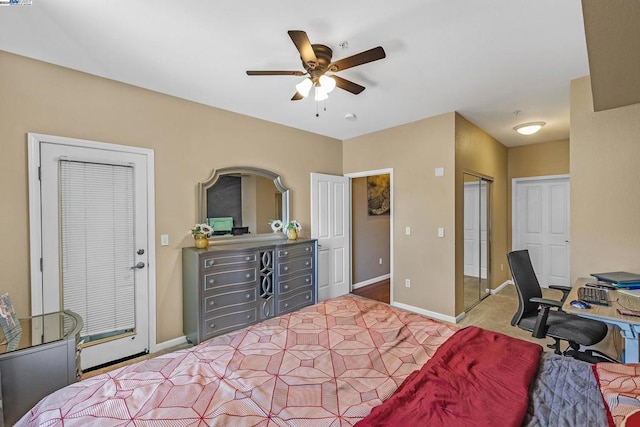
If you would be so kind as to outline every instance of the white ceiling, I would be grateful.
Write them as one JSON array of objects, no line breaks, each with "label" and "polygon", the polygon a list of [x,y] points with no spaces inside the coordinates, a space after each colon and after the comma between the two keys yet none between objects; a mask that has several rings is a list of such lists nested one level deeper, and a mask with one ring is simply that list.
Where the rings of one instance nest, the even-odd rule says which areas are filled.
[{"label": "white ceiling", "polygon": [[[171,95],[331,137],[341,140],[456,110],[508,146],[563,139],[569,136],[569,80],[589,74],[580,0],[364,0],[308,2],[297,0],[248,0],[238,1],[192,0],[34,0],[31,6],[0,6],[0,49]],[[300,77],[287,76],[247,77],[245,70],[303,70],[298,53],[286,32],[291,29],[306,31],[312,43],[326,44],[334,50],[333,61],[381,45],[388,55],[385,59],[343,71],[338,74],[368,88],[358,96],[336,89],[325,104],[310,100],[290,101]],[[512,131],[514,125],[530,121],[548,122],[539,134],[527,138]],[[345,120],[346,113],[355,113],[357,120]],[[349,42],[347,51],[338,47],[343,40]]]}]

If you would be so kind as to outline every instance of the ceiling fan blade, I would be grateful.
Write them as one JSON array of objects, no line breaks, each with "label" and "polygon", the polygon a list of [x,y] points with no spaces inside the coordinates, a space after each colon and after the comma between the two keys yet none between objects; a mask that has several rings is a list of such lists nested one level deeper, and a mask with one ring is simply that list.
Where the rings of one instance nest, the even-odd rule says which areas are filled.
[{"label": "ceiling fan blade", "polygon": [[385,58],[386,54],[384,50],[381,46],[377,47],[346,58],[344,58],[330,64],[328,68],[331,72],[341,71],[353,67],[378,60]]},{"label": "ceiling fan blade", "polygon": [[357,95],[358,94],[365,90],[365,87],[340,77],[336,75],[331,76],[336,82],[336,86],[342,89]]},{"label": "ceiling fan blade", "polygon": [[306,33],[306,32],[299,30],[289,30],[288,33],[293,42],[298,50],[302,59],[304,63],[309,65],[313,69],[317,64],[317,59],[314,51]]},{"label": "ceiling fan blade", "polygon": [[283,75],[302,76],[306,74],[305,72],[299,71],[255,71],[249,70],[245,73],[250,76],[266,76]]},{"label": "ceiling fan blade", "polygon": [[295,101],[300,100],[305,98],[298,92],[297,91],[291,99],[291,101]]}]

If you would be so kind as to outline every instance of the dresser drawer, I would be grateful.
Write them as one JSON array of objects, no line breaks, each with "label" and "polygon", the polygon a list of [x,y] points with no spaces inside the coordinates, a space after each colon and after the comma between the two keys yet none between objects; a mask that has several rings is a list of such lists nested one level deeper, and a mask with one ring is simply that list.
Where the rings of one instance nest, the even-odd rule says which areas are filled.
[{"label": "dresser drawer", "polygon": [[278,283],[278,292],[280,296],[289,292],[294,292],[300,289],[313,284],[313,274],[309,273],[302,276],[295,277],[287,280],[280,280]]},{"label": "dresser drawer", "polygon": [[301,255],[308,254],[313,254],[314,244],[312,243],[306,243],[304,244],[295,245],[291,246],[287,246],[286,248],[279,248],[277,251],[277,259],[281,260]]},{"label": "dresser drawer", "polygon": [[277,271],[279,275],[287,275],[287,274],[307,272],[313,270],[313,257],[309,256],[301,258],[279,263]]},{"label": "dresser drawer", "polygon": [[311,289],[306,291],[293,295],[287,298],[282,298],[278,300],[278,315],[309,305],[313,303],[313,290]]},{"label": "dresser drawer", "polygon": [[238,329],[251,324],[257,321],[257,312],[255,304],[248,304],[249,309],[241,310],[228,314],[206,319],[203,323],[204,339],[219,335],[228,331]]},{"label": "dresser drawer", "polygon": [[235,265],[248,264],[257,261],[258,257],[257,253],[244,253],[242,254],[218,255],[209,257],[205,257],[203,261],[203,267],[205,270],[210,269],[214,267],[223,266]]},{"label": "dresser drawer", "polygon": [[243,269],[209,273],[204,275],[204,291],[218,288],[223,286],[244,284],[255,282],[257,275],[257,268],[248,268],[247,269]]},{"label": "dresser drawer", "polygon": [[256,302],[256,296],[257,292],[255,288],[252,288],[223,293],[219,293],[209,296],[205,296],[204,301],[204,314],[213,313],[217,310],[223,309],[243,304],[252,303]]}]

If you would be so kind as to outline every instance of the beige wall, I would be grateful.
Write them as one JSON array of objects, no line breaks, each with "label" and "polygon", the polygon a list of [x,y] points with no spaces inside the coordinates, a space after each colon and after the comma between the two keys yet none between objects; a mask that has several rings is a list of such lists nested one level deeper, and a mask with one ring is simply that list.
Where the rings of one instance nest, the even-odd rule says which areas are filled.
[{"label": "beige wall", "polygon": [[[463,172],[475,173],[493,179],[493,183],[491,187],[491,210],[492,214],[491,233],[491,288],[495,288],[509,278],[506,265],[508,213],[506,203],[507,197],[507,148],[481,129],[460,115],[455,114],[455,230],[463,230],[464,197]],[[456,314],[464,312],[463,275],[464,251],[463,234],[458,232],[455,237],[455,274]]]},{"label": "beige wall", "polygon": [[571,81],[571,140],[570,153],[571,187],[571,279],[587,276],[591,273],[605,271],[622,270],[640,273],[640,166],[640,104],[594,113],[590,81],[588,76]]},{"label": "beige wall", "polygon": [[[454,196],[454,142],[455,112],[438,116],[343,141],[343,173],[354,173],[389,168],[393,168],[393,218],[394,224],[393,247],[393,283],[394,301],[451,316],[455,314],[454,269],[454,243],[455,239],[454,220],[455,201]],[[435,167],[445,167],[445,177],[434,177]],[[437,237],[437,227],[444,227],[447,232],[445,239]],[[411,279],[411,288],[404,287],[405,279]],[[411,226],[411,235],[405,235],[406,226]]]},{"label": "beige wall", "polygon": [[512,250],[512,179],[517,178],[570,174],[570,164],[569,160],[570,150],[570,144],[568,139],[555,141],[514,147],[508,148],[508,181],[507,198],[508,220],[508,251]]},{"label": "beige wall", "polygon": [[[390,215],[368,215],[367,192],[367,177],[353,178],[351,182],[352,198],[352,281],[354,285],[364,281],[390,274]],[[382,264],[379,263],[382,258]]]},{"label": "beige wall", "polygon": [[[342,174],[342,145],[340,141],[225,111],[18,56],[0,51],[0,194],[2,198],[0,205],[0,264],[2,272],[0,292],[10,292],[19,316],[28,316],[30,307],[29,280],[27,146],[26,132],[32,132],[151,148],[155,150],[157,287],[157,341],[162,342],[182,335],[181,276],[181,247],[194,244],[186,232],[193,226],[196,216],[196,184],[209,176],[212,169],[233,166],[252,166],[268,169],[282,176],[283,183],[291,189],[291,215],[302,223],[304,235],[308,236],[310,219],[309,172]],[[170,246],[159,246],[159,234],[169,234]],[[280,154],[284,152],[304,152],[293,161]]]}]

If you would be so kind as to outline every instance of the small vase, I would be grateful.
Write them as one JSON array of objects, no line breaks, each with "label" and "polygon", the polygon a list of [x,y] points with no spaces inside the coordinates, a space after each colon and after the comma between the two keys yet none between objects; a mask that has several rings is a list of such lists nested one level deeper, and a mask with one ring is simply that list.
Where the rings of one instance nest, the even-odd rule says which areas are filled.
[{"label": "small vase", "polygon": [[195,243],[195,247],[199,249],[205,249],[209,246],[209,241],[206,235],[204,234],[196,234],[198,235],[194,235]]},{"label": "small vase", "polygon": [[298,236],[297,230],[295,229],[287,229],[287,238],[290,240],[297,240]]}]

